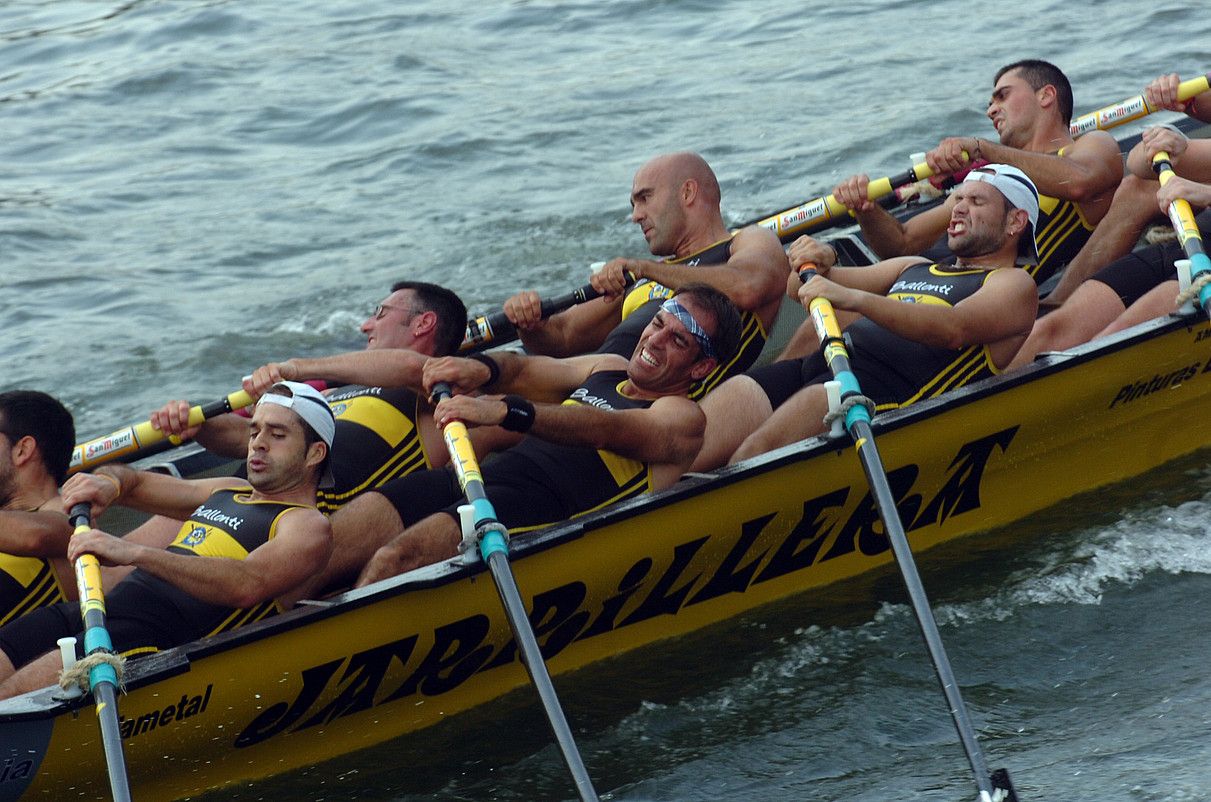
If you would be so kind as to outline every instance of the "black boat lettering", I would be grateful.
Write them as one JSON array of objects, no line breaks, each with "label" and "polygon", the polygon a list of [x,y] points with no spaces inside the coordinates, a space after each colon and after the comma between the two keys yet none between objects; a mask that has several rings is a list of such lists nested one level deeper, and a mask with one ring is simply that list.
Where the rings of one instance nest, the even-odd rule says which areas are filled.
[{"label": "black boat lettering", "polygon": [[757,569],[767,552],[764,551],[754,557],[744,566],[737,570],[737,566],[746,555],[753,543],[774,517],[774,512],[742,523],[740,538],[702,589],[689,600],[686,606],[692,605],[733,592],[744,592],[750,584]]},{"label": "black boat lettering", "polygon": [[928,525],[941,524],[953,516],[977,509],[981,506],[980,491],[984,471],[993,452],[998,446],[1004,454],[1020,427],[1013,426],[962,446],[948,467],[949,474],[945,484],[933,499],[915,519],[906,516],[906,520],[912,520],[909,531],[915,530]]},{"label": "black boat lettering", "polygon": [[190,718],[205,711],[210,701],[214,684],[208,684],[205,690],[196,695],[183,694],[178,703],[140,715],[128,717],[119,715],[119,728],[122,739],[126,740],[164,726]]},{"label": "black boat lettering", "polygon": [[673,585],[679,580],[686,567],[709,538],[703,537],[677,546],[674,551],[673,561],[663,575],[656,581],[655,586],[634,611],[622,621],[621,627],[664,614],[675,614],[681,607],[684,601],[701,575],[697,574],[683,583],[678,589],[672,590]]},{"label": "black boat lettering", "polygon": [[778,548],[771,560],[755,579],[754,583],[764,582],[807,567],[814,563],[825,540],[834,529],[833,521],[825,517],[826,510],[841,509],[849,495],[848,487],[807,500],[803,502],[801,518]]}]

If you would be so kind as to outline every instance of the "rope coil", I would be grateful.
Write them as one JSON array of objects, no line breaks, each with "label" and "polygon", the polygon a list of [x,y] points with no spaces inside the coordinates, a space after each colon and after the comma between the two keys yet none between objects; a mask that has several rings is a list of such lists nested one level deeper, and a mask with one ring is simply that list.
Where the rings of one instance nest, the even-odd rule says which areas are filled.
[{"label": "rope coil", "polygon": [[121,692],[125,693],[123,677],[126,658],[119,654],[102,650],[98,650],[80,660],[73,667],[61,671],[59,677],[59,686],[66,691],[74,687],[86,692],[90,689],[89,680],[89,675],[92,669],[102,664],[109,664],[116,673],[118,687]]},{"label": "rope coil", "polygon": [[1200,293],[1203,287],[1211,283],[1211,273],[1204,272],[1192,281],[1191,286],[1176,296],[1175,306],[1180,307],[1186,303],[1196,298]]}]

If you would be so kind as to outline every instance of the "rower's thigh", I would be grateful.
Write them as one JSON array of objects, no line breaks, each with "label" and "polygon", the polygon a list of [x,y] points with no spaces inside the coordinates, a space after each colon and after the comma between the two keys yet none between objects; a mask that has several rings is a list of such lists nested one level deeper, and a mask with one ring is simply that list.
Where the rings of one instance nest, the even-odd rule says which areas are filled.
[{"label": "rower's thigh", "polygon": [[1170,313],[1175,310],[1175,300],[1178,293],[1178,281],[1167,281],[1160,284],[1144,295],[1102,330],[1098,333],[1098,337],[1106,336]]}]

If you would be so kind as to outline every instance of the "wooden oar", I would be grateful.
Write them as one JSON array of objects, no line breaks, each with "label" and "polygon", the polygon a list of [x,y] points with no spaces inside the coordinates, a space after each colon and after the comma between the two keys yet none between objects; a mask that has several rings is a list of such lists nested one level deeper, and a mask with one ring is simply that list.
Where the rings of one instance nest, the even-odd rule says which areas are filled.
[{"label": "wooden oar", "polygon": [[[89,669],[89,687],[94,696],[96,713],[100,727],[113,800],[130,800],[130,795],[116,700],[119,681],[114,666],[105,662],[99,662]],[[93,554],[84,554],[75,560],[74,566],[80,607],[84,625],[84,651],[86,659],[95,654],[112,653],[112,643],[105,625],[105,606],[99,560]],[[73,536],[90,530],[90,506],[87,502],[73,505],[69,514],[69,521],[74,529]]]},{"label": "wooden oar", "polygon": [[[443,429],[443,437],[464,494],[474,509],[474,525],[481,555],[491,572],[524,664],[538,693],[548,720],[581,799],[585,802],[596,802],[598,798],[577,747],[552,683],[509,564],[507,530],[497,519],[495,510],[486,494],[476,456],[470,442],[466,427],[461,421],[450,421]],[[442,382],[433,387],[433,397],[436,401],[450,396],[450,387]]]},{"label": "wooden oar", "polygon": [[[141,450],[169,439],[168,435],[152,426],[149,420],[116,431],[107,435],[75,446],[69,466],[69,473],[90,469],[98,465],[131,455]],[[243,390],[239,390],[213,402],[203,405],[195,405],[190,409],[188,421],[190,426],[198,425],[215,416],[252,405],[252,397]]]},{"label": "wooden oar", "polygon": [[[1211,262],[1205,250],[1200,231],[1189,203],[1180,197],[1169,204],[1168,213],[1171,223],[1181,242],[1183,249],[1190,261],[1190,270],[1192,287],[1200,275],[1211,277]],[[1158,175],[1161,186],[1166,185],[1175,175],[1168,152],[1161,151],[1154,156],[1152,162],[1153,169]],[[1205,283],[1198,291],[1199,304],[1207,314],[1211,315],[1211,283]]]},{"label": "wooden oar", "polygon": [[[1149,105],[1142,93],[1112,105],[1084,115],[1071,122],[1071,133],[1075,137],[1093,130],[1107,130],[1151,114],[1159,110]],[[1211,73],[1181,82],[1178,87],[1178,100],[1185,101],[1211,88]]]},{"label": "wooden oar", "polygon": [[[460,348],[461,352],[477,350],[496,344],[508,342],[517,337],[516,329],[503,310],[479,316],[468,321],[463,343]],[[541,317],[546,318],[576,305],[600,297],[600,293],[589,283],[566,294],[541,301]]]},{"label": "wooden oar", "polygon": [[[961,741],[971,766],[980,795],[980,802],[1017,802],[1016,793],[1005,768],[990,774],[943,645],[939,631],[917,570],[870,425],[871,414],[865,406],[855,403],[846,413],[845,426],[852,438],[907,590],[915,614]],[[831,303],[825,298],[816,298],[809,305],[809,313],[824,349],[825,358],[834,377],[841,383],[841,399],[861,396],[861,389],[850,367],[848,353]],[[816,272],[806,268],[800,271],[800,277],[804,282]]]}]

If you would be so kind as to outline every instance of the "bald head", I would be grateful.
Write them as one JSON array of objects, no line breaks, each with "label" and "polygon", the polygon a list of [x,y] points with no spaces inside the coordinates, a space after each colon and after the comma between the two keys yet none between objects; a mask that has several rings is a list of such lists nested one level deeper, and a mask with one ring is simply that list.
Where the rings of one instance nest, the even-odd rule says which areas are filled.
[{"label": "bald head", "polygon": [[640,225],[653,253],[662,256],[681,256],[717,241],[721,230],[726,235],[720,211],[720,188],[714,172],[702,157],[693,152],[678,152],[659,155],[646,163],[635,173],[631,197],[633,221]]},{"label": "bald head", "polygon": [[721,193],[716,176],[706,161],[696,153],[686,151],[659,155],[648,161],[638,172],[651,171],[653,175],[667,181],[674,187],[680,188],[687,182],[694,181],[700,202],[716,207],[720,205]]}]

